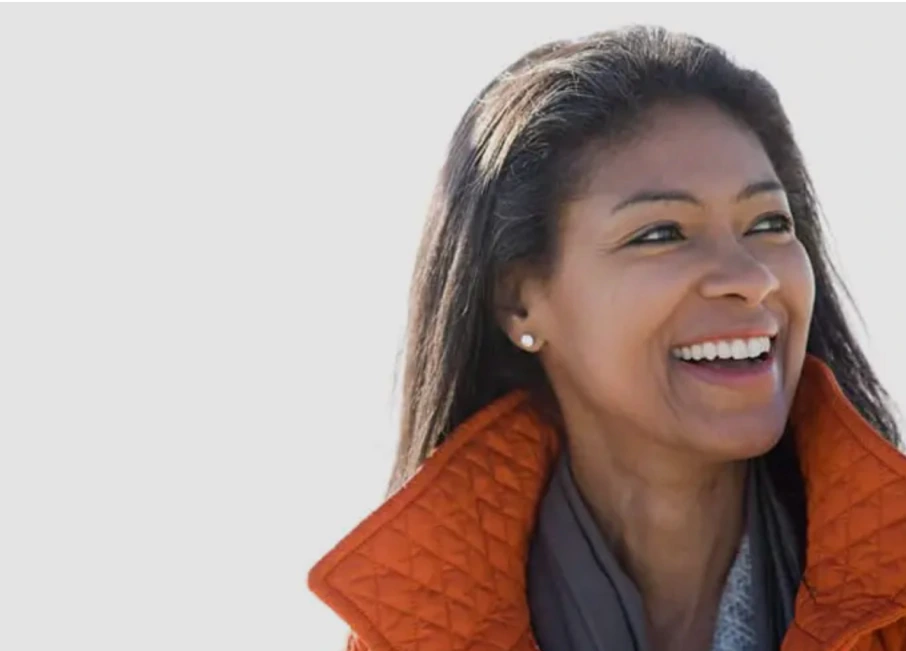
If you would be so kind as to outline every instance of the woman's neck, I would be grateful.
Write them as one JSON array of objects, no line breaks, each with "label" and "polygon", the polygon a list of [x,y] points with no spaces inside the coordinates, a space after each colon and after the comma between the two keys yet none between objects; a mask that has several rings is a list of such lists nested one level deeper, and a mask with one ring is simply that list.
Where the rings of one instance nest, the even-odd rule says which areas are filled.
[{"label": "woman's neck", "polygon": [[744,492],[746,467],[744,462],[706,464],[683,458],[676,450],[657,449],[633,450],[633,454],[620,453],[608,447],[604,437],[569,442],[571,468],[577,485],[593,516],[616,556],[639,589],[646,607],[653,647],[657,650],[707,648],[711,638],[715,616],[727,572],[735,556],[744,526]]}]

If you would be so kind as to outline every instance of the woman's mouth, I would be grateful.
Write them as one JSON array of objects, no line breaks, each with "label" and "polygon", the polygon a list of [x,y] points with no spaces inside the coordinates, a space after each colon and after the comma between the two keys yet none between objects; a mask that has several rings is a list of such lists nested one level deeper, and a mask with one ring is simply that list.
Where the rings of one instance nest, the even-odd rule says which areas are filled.
[{"label": "woman's mouth", "polygon": [[754,379],[774,369],[776,337],[762,336],[755,337],[711,340],[673,348],[670,353],[686,369],[693,372],[699,377],[713,383],[735,382]]},{"label": "woman's mouth", "polygon": [[770,356],[773,346],[773,338],[766,336],[758,336],[744,339],[731,339],[707,341],[686,346],[672,348],[672,353],[675,358],[694,363],[712,363],[756,361],[762,361]]}]

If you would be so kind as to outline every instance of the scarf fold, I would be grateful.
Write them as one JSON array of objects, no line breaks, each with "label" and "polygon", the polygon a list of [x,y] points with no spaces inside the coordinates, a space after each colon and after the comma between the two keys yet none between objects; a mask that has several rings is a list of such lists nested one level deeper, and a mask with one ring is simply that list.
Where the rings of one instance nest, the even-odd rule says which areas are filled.
[{"label": "scarf fold", "polygon": [[[533,631],[542,651],[650,651],[644,606],[640,593],[608,547],[577,488],[571,473],[566,449],[557,462],[540,506],[536,528],[531,543],[527,569],[528,595]],[[755,651],[777,651],[792,619],[794,599],[801,575],[793,526],[773,487],[764,457],[749,462],[746,491],[746,538],[748,543],[746,563],[751,563],[751,581],[746,583],[755,606],[750,624],[754,629]],[[740,569],[734,566],[734,575],[738,576]]]}]

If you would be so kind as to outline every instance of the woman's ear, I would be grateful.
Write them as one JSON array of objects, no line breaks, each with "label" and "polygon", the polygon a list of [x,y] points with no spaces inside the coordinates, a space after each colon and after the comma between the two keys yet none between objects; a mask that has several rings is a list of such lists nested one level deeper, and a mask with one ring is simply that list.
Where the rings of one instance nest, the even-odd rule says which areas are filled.
[{"label": "woman's ear", "polygon": [[539,322],[535,313],[532,297],[538,294],[532,290],[535,280],[522,269],[513,269],[500,276],[495,286],[494,299],[495,317],[499,326],[503,330],[514,345],[529,352],[537,352],[543,345]]}]

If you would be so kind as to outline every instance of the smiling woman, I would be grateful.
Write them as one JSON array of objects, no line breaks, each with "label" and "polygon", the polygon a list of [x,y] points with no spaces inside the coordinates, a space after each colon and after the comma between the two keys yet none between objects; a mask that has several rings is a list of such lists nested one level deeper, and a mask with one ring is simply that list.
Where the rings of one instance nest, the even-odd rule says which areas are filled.
[{"label": "smiling woman", "polygon": [[718,49],[694,37],[635,27],[540,47],[499,75],[472,104],[454,136],[426,225],[413,282],[399,457],[388,500],[311,570],[310,587],[351,625],[350,649],[392,650],[491,649],[556,651],[906,649],[906,465],[884,392],[846,324],[825,248],[811,184],[774,89],[759,74],[737,67]]},{"label": "smiling woman", "polygon": [[[803,363],[814,296],[814,280],[807,253],[795,235],[788,199],[762,146],[752,132],[708,102],[661,103],[645,112],[646,129],[627,143],[602,149],[587,159],[587,183],[580,194],[561,203],[557,264],[543,277],[530,268],[510,275],[506,282],[507,303],[521,307],[501,315],[501,324],[515,342],[520,332],[532,332],[545,343],[539,354],[567,430],[574,472],[581,487],[596,484],[588,499],[594,509],[597,495],[611,495],[626,488],[599,484],[624,481],[614,464],[631,463],[634,474],[652,473],[645,484],[670,479],[679,453],[698,461],[681,469],[703,478],[716,461],[731,461],[760,455],[772,447],[781,435]],[[710,343],[716,348],[715,360],[676,361],[674,350]],[[747,358],[750,338],[771,340],[770,356],[760,363],[727,361],[737,356]],[[731,482],[724,488],[740,493],[745,464],[736,464],[736,474],[721,466],[713,480]]]}]

